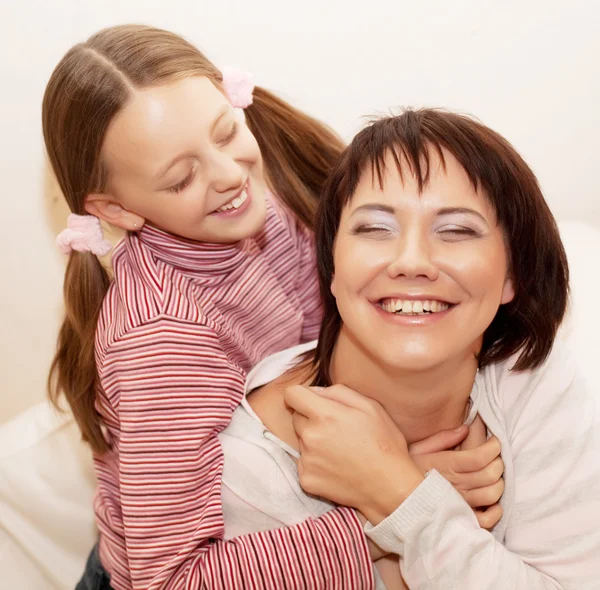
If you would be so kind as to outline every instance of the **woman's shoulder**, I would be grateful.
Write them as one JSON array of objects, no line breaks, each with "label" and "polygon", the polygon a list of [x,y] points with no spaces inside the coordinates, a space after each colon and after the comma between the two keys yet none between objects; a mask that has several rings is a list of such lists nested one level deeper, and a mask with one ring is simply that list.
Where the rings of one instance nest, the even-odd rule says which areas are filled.
[{"label": "woman's shoulder", "polygon": [[491,365],[482,371],[485,397],[498,414],[504,417],[507,423],[525,419],[541,419],[542,415],[552,416],[560,412],[562,407],[577,408],[578,412],[594,411],[595,403],[588,385],[579,370],[575,359],[566,343],[557,339],[550,354],[544,363],[535,369],[523,371],[513,370],[518,354],[503,362]]}]

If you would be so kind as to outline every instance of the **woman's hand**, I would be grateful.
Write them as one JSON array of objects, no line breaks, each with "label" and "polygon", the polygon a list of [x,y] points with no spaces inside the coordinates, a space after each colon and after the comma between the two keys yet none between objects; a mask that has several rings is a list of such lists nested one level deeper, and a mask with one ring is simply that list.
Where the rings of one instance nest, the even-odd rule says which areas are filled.
[{"label": "woman's hand", "polygon": [[457,489],[473,509],[481,528],[492,529],[502,517],[503,510],[498,502],[504,490],[504,481],[502,477],[504,465],[500,456],[500,443],[494,436],[487,441],[486,426],[478,415],[470,427],[463,426],[453,431],[443,431],[421,441],[414,443],[408,449],[415,463],[424,473],[431,469],[436,469]]},{"label": "woman's hand", "polygon": [[405,438],[379,403],[341,385],[336,385],[316,392],[307,387],[297,385],[288,388],[284,395],[285,402],[294,411],[293,424],[299,439],[301,456],[298,462],[299,482],[307,493],[323,497],[336,503],[357,508],[371,523],[376,524],[393,512],[423,480],[424,476],[410,457]]}]

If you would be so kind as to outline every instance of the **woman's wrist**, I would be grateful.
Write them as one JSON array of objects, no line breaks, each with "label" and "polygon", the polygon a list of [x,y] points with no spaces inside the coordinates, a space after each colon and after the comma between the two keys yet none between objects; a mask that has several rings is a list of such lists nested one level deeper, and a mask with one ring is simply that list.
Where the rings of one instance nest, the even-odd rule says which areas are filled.
[{"label": "woman's wrist", "polygon": [[424,476],[416,465],[411,461],[403,461],[401,466],[385,471],[386,475],[383,481],[373,481],[373,492],[370,498],[360,510],[372,525],[376,525],[389,516],[401,505],[424,480]]}]

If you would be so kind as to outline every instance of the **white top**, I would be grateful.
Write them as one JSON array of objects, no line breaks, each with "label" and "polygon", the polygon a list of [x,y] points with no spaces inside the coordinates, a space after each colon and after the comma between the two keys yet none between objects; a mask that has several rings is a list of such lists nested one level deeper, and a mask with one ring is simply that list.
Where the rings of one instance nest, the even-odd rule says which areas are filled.
[{"label": "white top", "polygon": [[[562,343],[557,343],[546,364],[534,372],[511,373],[509,361],[479,371],[472,395],[472,412],[478,412],[490,431],[501,440],[506,488],[501,501],[505,514],[492,533],[480,528],[470,507],[441,475],[433,471],[396,511],[376,527],[366,526],[366,533],[383,548],[400,555],[401,572],[409,588],[423,590],[596,590],[600,589],[600,420],[593,400]],[[225,459],[222,488],[226,538],[296,524],[310,517],[318,517],[334,506],[330,503],[305,494],[299,484],[294,460],[299,454],[268,431],[245,400],[234,414],[231,424],[220,434]],[[247,377],[246,393],[276,379],[292,366],[299,355],[315,346],[313,342],[272,355],[256,366]],[[385,588],[378,578],[377,588]]]}]

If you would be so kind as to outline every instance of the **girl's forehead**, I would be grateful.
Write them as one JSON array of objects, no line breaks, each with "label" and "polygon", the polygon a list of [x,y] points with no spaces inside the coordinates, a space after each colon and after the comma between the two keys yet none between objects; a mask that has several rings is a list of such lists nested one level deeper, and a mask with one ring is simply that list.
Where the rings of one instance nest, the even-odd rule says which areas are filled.
[{"label": "girl's forehead", "polygon": [[158,162],[168,158],[173,151],[188,149],[190,144],[210,136],[211,128],[220,112],[229,107],[227,99],[208,78],[197,76],[135,91],[123,110],[117,113],[109,126],[103,147],[103,156],[108,167],[112,169],[147,167],[154,169]]}]

